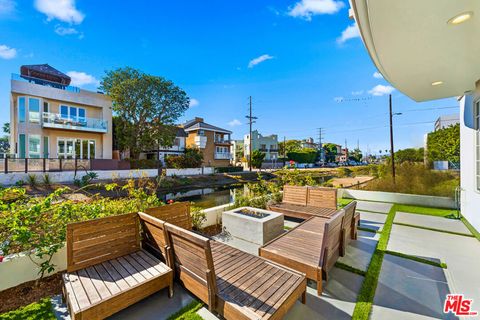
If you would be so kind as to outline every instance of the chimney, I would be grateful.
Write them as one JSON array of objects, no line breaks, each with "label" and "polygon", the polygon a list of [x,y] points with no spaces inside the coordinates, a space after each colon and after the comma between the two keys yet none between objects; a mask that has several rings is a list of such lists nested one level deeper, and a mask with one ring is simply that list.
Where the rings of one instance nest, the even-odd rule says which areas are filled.
[{"label": "chimney", "polygon": [[195,117],[195,122],[204,122],[204,119],[200,117]]}]

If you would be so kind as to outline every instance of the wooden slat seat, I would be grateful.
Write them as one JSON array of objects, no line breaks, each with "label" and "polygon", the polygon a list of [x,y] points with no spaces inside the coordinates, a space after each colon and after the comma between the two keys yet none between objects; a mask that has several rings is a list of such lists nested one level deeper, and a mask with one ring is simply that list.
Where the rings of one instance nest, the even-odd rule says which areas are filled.
[{"label": "wooden slat seat", "polygon": [[[244,309],[249,310],[254,318],[267,319],[278,316],[278,308],[286,304],[290,304],[298,298],[305,282],[305,278],[302,274],[297,273],[261,258],[247,253],[216,241],[211,242],[213,262],[215,270],[217,286],[218,291],[217,296],[223,303],[234,304],[238,307]],[[300,287],[300,292],[292,296]]]},{"label": "wooden slat seat", "polygon": [[124,308],[129,305],[146,297],[162,288],[168,287],[173,276],[170,268],[143,249],[135,252],[72,272],[67,272],[63,276],[65,291],[72,319],[102,319]]},{"label": "wooden slat seat", "polygon": [[169,298],[173,293],[173,272],[171,268],[140,247],[140,232],[139,219],[137,213],[107,217],[83,222],[67,224],[67,271],[63,276],[63,294],[72,319],[103,319],[164,288],[169,288]]},{"label": "wooden slat seat", "polygon": [[342,225],[345,214],[345,210],[341,210],[329,219],[318,217],[312,217],[292,229],[266,244],[259,249],[259,255],[273,261],[298,271],[306,274],[307,278],[317,281],[317,291],[319,295],[322,293],[322,281],[328,279],[328,274],[331,269],[342,252],[343,238],[344,231]]},{"label": "wooden slat seat", "polygon": [[282,213],[288,217],[303,219],[307,219],[313,216],[317,216],[329,218],[337,211],[337,193],[336,189],[332,188],[301,186],[295,186],[285,185],[283,191],[283,198],[281,203],[269,205],[266,209],[273,211]]},{"label": "wooden slat seat", "polygon": [[183,285],[187,289],[208,305],[210,310],[219,314],[226,319],[279,319],[291,308],[301,296],[304,302],[306,289],[306,280],[305,275],[277,264],[226,245],[216,242],[192,232],[152,217],[149,222],[164,226],[166,231],[166,237],[165,241],[171,250],[171,259],[176,277]]}]

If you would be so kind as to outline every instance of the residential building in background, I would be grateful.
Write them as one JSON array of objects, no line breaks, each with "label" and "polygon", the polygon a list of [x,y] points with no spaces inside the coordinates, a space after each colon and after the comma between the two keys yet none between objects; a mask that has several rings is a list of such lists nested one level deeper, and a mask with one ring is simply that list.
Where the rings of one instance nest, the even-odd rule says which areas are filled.
[{"label": "residential building in background", "polygon": [[204,122],[204,119],[198,117],[183,124],[183,128],[187,134],[186,141],[186,147],[195,147],[200,149],[203,155],[203,164],[206,166],[229,166],[231,159],[231,143],[230,139],[232,132],[228,130],[220,128]]},{"label": "residential building in background", "polygon": [[460,123],[460,121],[459,114],[450,114],[452,115],[448,115],[440,116],[436,121],[434,127],[434,131],[438,131],[438,130],[450,127]]},{"label": "residential building in background", "polygon": [[240,165],[244,156],[244,140],[232,140],[232,143],[230,151],[232,156],[232,164],[235,165]]},{"label": "residential building in background", "polygon": [[112,159],[112,102],[109,96],[99,93],[85,90],[70,86],[71,78],[47,64],[40,65],[26,65],[21,67],[20,75],[13,73],[11,81],[10,112],[10,151],[18,158]]},{"label": "residential building in background", "polygon": [[348,160],[348,152],[349,152],[348,148],[341,148],[341,146],[337,146],[337,151],[336,162],[347,162]]},{"label": "residential building in background", "polygon": [[151,159],[160,160],[164,164],[167,157],[172,155],[177,156],[184,154],[185,152],[187,134],[181,126],[177,128],[176,136],[173,142],[172,146],[168,147],[169,146],[159,146],[158,149],[151,150],[140,154],[140,159]]},{"label": "residential building in background", "polygon": [[[265,153],[265,161],[275,161],[279,158],[278,136],[274,134],[268,136],[264,136],[260,134],[257,130],[252,130],[252,137],[251,141],[252,145],[252,153],[255,149]],[[248,160],[250,156],[250,138],[249,134],[244,136],[244,155]]]},{"label": "residential building in background", "polygon": [[315,143],[314,139],[310,137],[306,139],[303,139],[301,142],[301,147],[304,148],[318,149],[319,147],[318,143]]}]

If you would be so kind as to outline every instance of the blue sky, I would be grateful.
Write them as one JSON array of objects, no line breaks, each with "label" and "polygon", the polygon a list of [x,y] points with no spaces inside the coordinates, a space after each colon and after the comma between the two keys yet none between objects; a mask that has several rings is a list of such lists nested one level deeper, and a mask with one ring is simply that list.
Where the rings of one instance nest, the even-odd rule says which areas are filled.
[{"label": "blue sky", "polygon": [[372,153],[389,148],[388,113],[388,92],[392,92],[395,112],[403,112],[395,120],[396,149],[422,145],[424,134],[432,130],[434,120],[440,115],[458,112],[455,98],[423,103],[417,103],[392,88],[376,71],[352,21],[348,16],[348,2],[339,0],[201,1],[161,1],[13,0],[0,0],[0,109],[0,123],[8,122],[10,74],[19,72],[20,65],[47,63],[71,75],[75,84],[86,89],[94,89],[106,70],[128,66],[170,79],[185,90],[193,102],[181,121],[198,116],[204,117],[206,122],[232,130],[234,139],[242,137],[248,130],[245,117],[248,111],[248,95],[253,97],[254,116],[260,117],[254,127],[264,134],[277,133],[281,138],[298,139],[317,136],[317,128],[324,128],[324,141],[343,144],[346,138],[350,147],[359,143],[363,151],[369,148]]}]

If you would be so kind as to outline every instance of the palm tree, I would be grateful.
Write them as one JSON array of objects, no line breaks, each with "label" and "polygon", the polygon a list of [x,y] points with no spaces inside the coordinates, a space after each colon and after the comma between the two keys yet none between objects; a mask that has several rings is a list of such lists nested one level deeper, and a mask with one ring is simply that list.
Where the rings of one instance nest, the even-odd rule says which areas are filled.
[{"label": "palm tree", "polygon": [[4,123],[2,128],[4,133],[9,134],[10,132],[10,123],[6,122],[8,123]]}]

